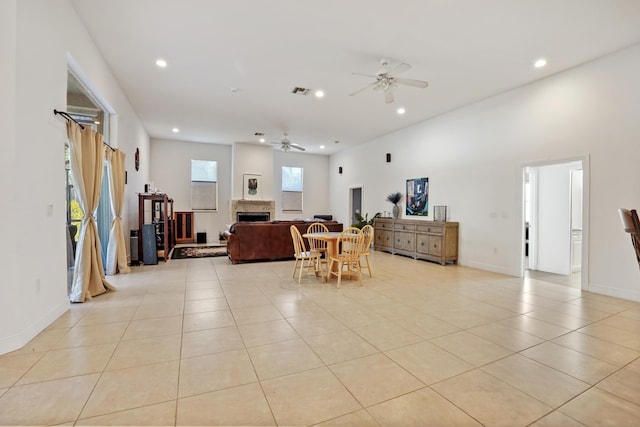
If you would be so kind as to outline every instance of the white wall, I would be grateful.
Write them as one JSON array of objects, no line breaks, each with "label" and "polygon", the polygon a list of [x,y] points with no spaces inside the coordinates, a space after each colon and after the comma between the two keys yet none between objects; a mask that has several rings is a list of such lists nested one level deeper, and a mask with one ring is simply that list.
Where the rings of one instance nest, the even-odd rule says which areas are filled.
[{"label": "white wall", "polygon": [[[11,251],[8,257],[2,257],[3,277],[0,293],[0,354],[22,346],[70,307],[67,298],[64,167],[65,120],[53,114],[53,109],[66,109],[67,71],[70,60],[76,64],[118,115],[115,126],[117,130],[110,142],[127,153],[127,168],[129,172],[126,215],[130,215],[134,197],[128,187],[146,172],[132,177],[134,147],[140,146],[143,152],[148,144],[148,137],[82,24],[67,0],[22,0],[0,2],[1,50],[3,65],[0,69],[2,92],[0,111],[7,125],[1,125],[3,154],[2,159],[3,178],[2,182],[3,206],[13,206],[2,224],[13,229],[4,233],[5,247]],[[4,192],[6,184],[4,173],[10,174],[10,187]],[[124,227],[128,232],[128,217],[124,217]]]},{"label": "white wall", "polygon": [[[196,232],[206,231],[208,240],[216,239],[219,231],[225,230],[226,226],[236,220],[230,217],[230,199],[242,199],[243,174],[260,174],[262,178],[262,196],[264,200],[275,200],[276,206],[276,219],[312,218],[314,214],[331,214],[329,207],[329,156],[277,151],[270,146],[242,143],[236,143],[232,146],[216,144],[186,142],[182,141],[152,139],[151,148],[151,176],[156,186],[174,199],[174,210],[190,210],[190,159],[218,160],[219,188],[219,213],[196,213]],[[284,213],[281,209],[281,176],[282,166],[303,167],[304,174],[303,212]]]},{"label": "white wall", "polygon": [[233,199],[238,200],[243,198],[243,174],[256,174],[261,175],[262,197],[263,200],[275,200],[274,195],[274,179],[273,175],[274,151],[271,146],[263,146],[255,144],[239,143],[234,143],[232,149],[233,153],[232,160],[232,189]]},{"label": "white wall", "polygon": [[[450,220],[460,222],[460,264],[513,275],[520,275],[522,258],[522,165],[552,160],[573,159],[588,156],[591,168],[585,170],[585,188],[589,186],[588,215],[588,274],[586,288],[591,291],[640,300],[640,273],[627,235],[622,232],[617,215],[617,207],[640,207],[640,170],[636,167],[640,154],[640,81],[636,75],[640,65],[640,46],[636,45],[571,70],[459,109],[400,131],[374,139],[365,145],[331,156],[330,171],[344,166],[343,175],[330,174],[332,210],[344,221],[348,216],[348,187],[364,183],[363,212],[390,210],[384,199],[392,191],[403,191],[406,178],[425,176],[430,178],[430,204],[449,206]],[[393,163],[385,164],[384,155],[387,151],[392,154]]]},{"label": "white wall", "polygon": [[[313,218],[314,214],[333,214],[329,208],[329,156],[298,153],[294,152],[284,152],[275,150],[274,155],[274,165],[273,169],[275,193],[276,207],[276,214],[279,219],[290,219]],[[281,196],[282,166],[297,167],[303,168],[303,212],[282,212]]]},{"label": "white wall", "polygon": [[0,191],[3,201],[3,209],[0,209],[0,232],[5,242],[0,248],[0,267],[3,277],[0,281],[0,354],[21,345],[20,330],[18,326],[24,319],[16,302],[22,298],[20,288],[16,285],[19,281],[17,265],[19,257],[15,244],[17,240],[18,220],[21,215],[18,209],[9,208],[16,205],[17,195],[20,189],[19,167],[17,163],[16,114],[15,108],[16,98],[16,0],[0,2],[0,56],[5,64],[0,69],[0,116]]},{"label": "white wall", "polygon": [[218,202],[219,210],[215,212],[194,212],[195,232],[206,232],[208,242],[218,241],[218,233],[225,230],[228,223],[229,225],[231,162],[231,146],[226,145],[151,139],[151,178],[158,189],[164,192],[174,200],[174,211],[191,211],[191,160],[206,160],[217,161],[218,171]]}]

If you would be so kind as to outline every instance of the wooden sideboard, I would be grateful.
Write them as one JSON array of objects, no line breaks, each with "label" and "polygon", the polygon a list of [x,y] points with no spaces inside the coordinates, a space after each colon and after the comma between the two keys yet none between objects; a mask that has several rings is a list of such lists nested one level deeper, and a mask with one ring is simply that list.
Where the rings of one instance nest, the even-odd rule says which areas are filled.
[{"label": "wooden sideboard", "polygon": [[437,262],[443,265],[449,262],[457,263],[458,253],[458,223],[384,218],[376,218],[374,225],[375,232],[374,241],[374,246],[376,250],[409,256],[414,258]]}]

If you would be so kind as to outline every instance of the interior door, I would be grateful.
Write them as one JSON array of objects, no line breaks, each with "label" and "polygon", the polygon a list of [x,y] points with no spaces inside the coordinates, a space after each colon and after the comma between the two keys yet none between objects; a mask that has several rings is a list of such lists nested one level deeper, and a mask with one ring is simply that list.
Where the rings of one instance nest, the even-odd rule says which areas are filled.
[{"label": "interior door", "polygon": [[356,218],[356,214],[362,214],[362,187],[354,187],[350,189],[350,201],[351,199],[350,208],[350,212],[351,224],[354,224],[358,222]]}]

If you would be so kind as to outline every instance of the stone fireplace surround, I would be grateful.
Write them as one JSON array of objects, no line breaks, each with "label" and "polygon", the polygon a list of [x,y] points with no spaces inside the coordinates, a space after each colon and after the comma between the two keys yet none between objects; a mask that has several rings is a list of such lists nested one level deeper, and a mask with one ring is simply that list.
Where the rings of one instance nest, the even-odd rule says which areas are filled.
[{"label": "stone fireplace surround", "polygon": [[236,222],[237,214],[239,212],[269,212],[271,220],[275,220],[275,201],[263,200],[249,200],[242,199],[238,200],[231,200],[231,223]]}]

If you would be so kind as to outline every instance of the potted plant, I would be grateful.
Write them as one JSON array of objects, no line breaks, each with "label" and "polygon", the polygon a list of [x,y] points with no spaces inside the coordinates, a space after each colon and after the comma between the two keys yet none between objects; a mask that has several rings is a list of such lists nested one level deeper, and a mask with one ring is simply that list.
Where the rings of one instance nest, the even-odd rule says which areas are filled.
[{"label": "potted plant", "polygon": [[400,210],[398,204],[401,200],[403,196],[401,192],[396,192],[389,194],[385,199],[393,204],[392,213],[394,219],[398,219]]},{"label": "potted plant", "polygon": [[364,217],[360,214],[356,212],[355,217],[358,222],[351,225],[354,227],[361,229],[366,225],[373,225],[375,219],[381,216],[380,212],[376,213],[371,219],[368,219],[368,215],[366,212]]}]

